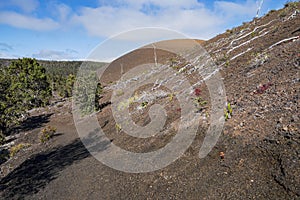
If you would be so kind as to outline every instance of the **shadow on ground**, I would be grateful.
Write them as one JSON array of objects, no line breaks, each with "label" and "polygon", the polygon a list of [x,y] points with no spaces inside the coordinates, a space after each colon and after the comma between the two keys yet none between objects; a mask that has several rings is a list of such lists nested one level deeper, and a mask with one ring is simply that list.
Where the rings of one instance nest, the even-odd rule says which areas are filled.
[{"label": "shadow on ground", "polygon": [[[73,163],[81,160],[90,156],[90,154],[80,140],[76,139],[71,143],[67,145],[62,147],[58,147],[42,153],[37,154],[33,156],[29,159],[24,162],[18,167],[0,181],[0,189],[2,192],[2,198],[9,199],[22,199],[26,196],[36,193],[43,188],[50,182],[58,177],[60,172],[61,171],[68,166],[72,165]],[[96,145],[104,150],[107,147],[108,143],[103,142],[99,141]]]},{"label": "shadow on ground", "polygon": [[54,114],[52,113],[50,114],[44,114],[36,116],[33,116],[29,117],[18,126],[14,128],[10,131],[10,134],[18,132],[20,130],[25,131],[29,131],[38,128],[42,127],[42,126],[50,121],[50,117]]}]

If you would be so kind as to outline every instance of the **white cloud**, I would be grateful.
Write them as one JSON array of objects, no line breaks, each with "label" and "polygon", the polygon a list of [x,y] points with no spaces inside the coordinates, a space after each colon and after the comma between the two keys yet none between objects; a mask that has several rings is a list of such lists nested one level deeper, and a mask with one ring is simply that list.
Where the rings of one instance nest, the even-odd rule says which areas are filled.
[{"label": "white cloud", "polygon": [[25,12],[29,13],[37,9],[39,5],[39,1],[37,0],[8,0],[0,2],[0,7],[10,6],[14,6],[18,7],[24,11]]},{"label": "white cloud", "polygon": [[91,35],[103,37],[109,37],[118,33],[132,29],[144,27],[161,27],[179,31],[189,36],[207,39],[233,25],[231,23],[239,17],[251,16],[255,17],[256,3],[254,0],[247,0],[246,3],[236,3],[224,1],[217,1],[214,5],[214,9],[209,9],[204,6],[204,4],[194,0],[130,0],[124,1],[118,0],[106,1],[100,0],[100,6],[96,8],[85,7],[81,9],[81,11],[73,16],[73,22],[82,25]]},{"label": "white cloud", "polygon": [[[125,1],[119,0],[113,0],[106,4],[111,5],[120,5],[124,4],[134,8],[140,8],[144,6],[145,5],[153,5],[158,6],[164,8],[172,7],[189,8],[201,7],[205,4],[199,2],[196,0],[129,0]],[[105,4],[103,1],[100,0],[100,4]]]},{"label": "white cloud", "polygon": [[180,31],[189,35],[197,36],[196,35],[204,37],[213,33],[215,29],[223,22],[209,11],[202,8],[194,9],[168,8],[164,8],[163,11],[159,11],[154,14],[142,12],[141,10],[133,9],[126,7],[116,7],[104,6],[97,8],[84,8],[79,15],[74,16],[73,20],[83,25],[91,35],[106,37],[125,31],[141,27],[162,27]]},{"label": "white cloud", "polygon": [[57,20],[61,23],[68,23],[69,18],[72,14],[73,11],[71,7],[67,5],[62,3],[52,2],[50,1],[49,5],[48,3],[47,6],[47,10],[52,14],[50,15],[54,17],[53,18]]},{"label": "white cloud", "polygon": [[57,8],[60,18],[61,21],[66,21],[68,16],[70,15],[71,11],[72,11],[70,7],[64,4],[61,4],[57,5]]},{"label": "white cloud", "polygon": [[42,50],[41,50],[37,53],[32,55],[32,57],[39,59],[43,59],[58,60],[74,60],[76,57],[78,53],[76,50],[71,49],[67,49],[63,51],[52,50],[44,49]]},{"label": "white cloud", "polygon": [[33,30],[44,31],[51,30],[59,28],[59,23],[58,23],[53,20],[49,18],[45,18],[41,19],[16,13],[17,12],[0,12],[0,23],[5,24],[6,24],[19,28],[24,28]]}]

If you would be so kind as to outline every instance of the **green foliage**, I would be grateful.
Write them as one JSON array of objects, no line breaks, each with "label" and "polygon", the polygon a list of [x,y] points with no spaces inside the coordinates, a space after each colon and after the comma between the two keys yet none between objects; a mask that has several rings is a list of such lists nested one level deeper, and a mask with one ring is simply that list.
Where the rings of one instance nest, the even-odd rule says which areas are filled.
[{"label": "green foliage", "polygon": [[116,124],[115,126],[118,133],[119,132],[123,129],[122,128],[120,124]]},{"label": "green foliage", "polygon": [[51,96],[51,90],[48,78],[45,68],[39,65],[35,59],[23,58],[12,62],[9,66],[5,67],[1,67],[0,72],[0,133],[5,133],[9,127],[18,124],[20,118],[25,116],[27,110],[36,107],[44,106],[48,103]]},{"label": "green foliage", "polygon": [[67,78],[61,78],[59,85],[58,83],[58,88],[56,89],[58,92],[58,93],[60,96],[65,98],[66,97],[71,97],[72,95],[73,86],[75,82],[75,77],[76,79],[75,75],[71,74],[69,74]]},{"label": "green foliage", "polygon": [[227,105],[227,109],[230,115],[232,115],[232,111],[231,104],[229,102]]},{"label": "green foliage", "polygon": [[206,108],[208,108],[204,106],[207,105],[208,102],[204,100],[199,96],[195,98],[194,101],[195,104],[197,108],[197,112],[201,112],[202,111]]},{"label": "green foliage", "polygon": [[146,102],[142,102],[141,105],[142,108],[146,108],[148,104],[148,102],[144,101]]},{"label": "green foliage", "polygon": [[51,126],[49,126],[45,127],[45,128],[41,130],[39,138],[42,143],[44,143],[48,141],[53,137],[56,132],[57,129],[56,128]]},{"label": "green foliage", "polygon": [[225,65],[227,68],[230,64],[230,61],[228,60],[226,60]]},{"label": "green foliage", "polygon": [[199,106],[203,106],[207,104],[208,102],[201,99],[203,98],[200,97],[198,97],[194,99],[194,102]]},{"label": "green foliage", "polygon": [[92,62],[88,62],[84,63],[81,61],[38,61],[43,64],[47,70],[47,74],[48,74],[51,80],[52,90],[53,90],[55,94],[57,94],[62,97],[65,98],[71,97],[73,94],[73,87],[76,77],[77,72],[81,65],[86,66],[86,65],[95,68],[103,67],[104,63]]},{"label": "green foliage", "polygon": [[87,75],[85,75],[78,77],[76,82],[74,86],[74,91],[75,91],[74,95],[75,101],[77,105],[80,112],[83,116],[91,114],[96,111],[100,111],[100,107],[99,100],[100,100],[103,89],[101,85],[98,81],[98,79],[95,72],[92,72],[87,70]]},{"label": "green foliage", "polygon": [[232,115],[233,111],[230,103],[228,103],[226,108],[224,108],[224,116],[226,121],[232,117]]}]

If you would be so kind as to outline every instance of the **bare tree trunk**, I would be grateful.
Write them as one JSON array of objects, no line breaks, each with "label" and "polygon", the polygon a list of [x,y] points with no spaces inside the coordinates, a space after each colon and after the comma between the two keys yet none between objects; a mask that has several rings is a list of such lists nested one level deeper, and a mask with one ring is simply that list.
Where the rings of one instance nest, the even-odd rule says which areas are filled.
[{"label": "bare tree trunk", "polygon": [[261,0],[260,5],[259,5],[257,10],[256,17],[259,17],[259,14],[263,4],[264,0]]}]

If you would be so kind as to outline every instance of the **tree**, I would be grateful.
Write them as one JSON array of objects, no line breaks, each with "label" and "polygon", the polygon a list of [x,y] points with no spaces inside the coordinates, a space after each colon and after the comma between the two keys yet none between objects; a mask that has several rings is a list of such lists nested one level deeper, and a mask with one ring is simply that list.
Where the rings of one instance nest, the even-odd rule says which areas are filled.
[{"label": "tree", "polygon": [[75,82],[75,77],[76,79],[75,75],[71,74],[69,74],[66,81],[66,85],[67,97],[71,97],[72,95],[73,86]]},{"label": "tree", "polygon": [[35,59],[23,58],[12,62],[8,67],[1,67],[0,82],[0,133],[5,134],[8,128],[18,123],[21,117],[25,115],[27,110],[36,107],[44,106],[48,103],[52,93],[46,72],[45,68],[39,65]]},{"label": "tree", "polygon": [[92,71],[86,70],[86,73],[82,72],[83,75],[77,77],[77,80],[74,85],[74,92],[73,97],[75,101],[74,101],[82,116],[85,116],[91,114],[96,111],[99,111],[100,109],[99,101],[102,96],[101,95],[103,91],[102,85],[100,84],[98,79],[96,75],[97,74]]}]

